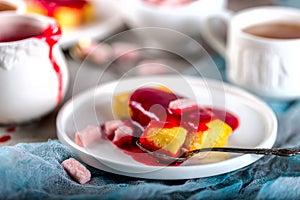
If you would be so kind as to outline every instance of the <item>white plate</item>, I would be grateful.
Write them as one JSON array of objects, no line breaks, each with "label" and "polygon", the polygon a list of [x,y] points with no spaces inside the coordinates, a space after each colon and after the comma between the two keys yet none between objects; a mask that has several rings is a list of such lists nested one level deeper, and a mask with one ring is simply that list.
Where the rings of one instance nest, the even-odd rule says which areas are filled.
[{"label": "white plate", "polygon": [[137,162],[117,148],[108,140],[99,141],[95,142],[96,146],[88,149],[82,148],[77,145],[74,140],[74,135],[77,130],[81,130],[91,124],[96,125],[113,118],[111,106],[113,94],[124,91],[132,90],[144,85],[153,84],[165,85],[177,93],[196,99],[200,105],[208,105],[228,110],[238,116],[240,121],[240,126],[229,138],[228,146],[243,147],[263,147],[267,148],[272,147],[275,141],[277,132],[277,123],[275,115],[267,105],[254,96],[245,91],[221,82],[211,80],[192,77],[172,76],[153,76],[153,77],[125,79],[102,85],[98,88],[89,90],[76,96],[64,105],[60,111],[57,118],[57,129],[58,137],[61,142],[69,147],[86,163],[94,167],[105,171],[128,176],[153,179],[185,179],[205,177],[226,173],[246,166],[258,160],[262,156],[254,155],[248,155],[232,154],[229,159],[208,164],[188,162],[180,166],[150,166]]},{"label": "white plate", "polygon": [[120,30],[124,25],[121,15],[114,1],[100,0],[91,0],[94,4],[96,8],[96,18],[95,22],[92,22],[88,24],[80,26],[68,31],[64,31],[63,35],[59,43],[62,48],[67,48],[75,43],[81,38],[104,39],[112,34],[113,34]]}]

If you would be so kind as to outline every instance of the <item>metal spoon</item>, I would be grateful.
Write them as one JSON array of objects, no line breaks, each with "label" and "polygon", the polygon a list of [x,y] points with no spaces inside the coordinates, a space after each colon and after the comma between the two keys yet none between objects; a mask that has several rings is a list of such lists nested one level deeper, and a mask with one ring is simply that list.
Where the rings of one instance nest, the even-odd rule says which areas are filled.
[{"label": "metal spoon", "polygon": [[139,141],[136,141],[136,145],[144,152],[160,160],[160,161],[171,162],[183,162],[195,155],[201,152],[217,151],[220,152],[238,153],[249,154],[271,155],[282,156],[294,156],[298,154],[300,154],[300,148],[244,148],[224,147],[220,147],[206,148],[198,149],[190,151],[186,151],[179,157],[174,157],[163,154],[156,151],[151,151],[143,147]]}]

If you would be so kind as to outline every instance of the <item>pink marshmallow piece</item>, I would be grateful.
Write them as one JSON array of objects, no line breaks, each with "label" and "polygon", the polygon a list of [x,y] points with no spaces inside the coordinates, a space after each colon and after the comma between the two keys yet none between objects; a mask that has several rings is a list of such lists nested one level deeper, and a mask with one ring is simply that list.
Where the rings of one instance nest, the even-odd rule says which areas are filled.
[{"label": "pink marshmallow piece", "polygon": [[75,136],[75,143],[80,146],[83,147],[84,146],[79,135],[79,133],[76,133]]},{"label": "pink marshmallow piece", "polygon": [[73,158],[68,158],[70,159],[64,160],[61,164],[62,166],[65,170],[72,178],[73,179],[79,183],[82,184],[84,184],[91,180],[91,174],[89,170],[79,162]]},{"label": "pink marshmallow piece", "polygon": [[100,127],[91,125],[90,125],[81,131],[76,133],[75,137],[75,141],[79,146],[83,146],[86,147],[93,143],[93,142],[101,140],[101,134]]},{"label": "pink marshmallow piece", "polygon": [[138,53],[137,48],[134,44],[123,42],[116,42],[111,45],[111,46],[114,53],[115,58],[122,62],[135,62],[139,57],[139,51]]},{"label": "pink marshmallow piece", "polygon": [[120,120],[111,120],[106,122],[105,121],[104,127],[104,131],[107,137],[107,138],[112,139],[114,136],[115,132],[119,126],[123,125],[123,122]]},{"label": "pink marshmallow piece", "polygon": [[134,131],[135,131],[134,127],[131,123],[124,121],[126,122],[119,120],[113,120],[106,122],[104,125],[104,131],[108,138],[117,146],[122,146],[128,144],[130,144],[134,137]]},{"label": "pink marshmallow piece", "polygon": [[91,59],[97,63],[102,64],[106,62],[113,56],[113,52],[112,48],[108,45],[103,43],[99,43],[93,52],[91,52]]},{"label": "pink marshmallow piece", "polygon": [[118,127],[115,132],[115,137],[114,135],[113,141],[114,143],[121,140],[123,138],[128,137],[132,138],[134,137],[133,132],[134,134],[134,130],[131,126],[123,124],[123,125]]},{"label": "pink marshmallow piece", "polygon": [[143,1],[149,3],[153,5],[160,6],[171,7],[182,6],[189,3],[193,2],[195,0],[145,0]]},{"label": "pink marshmallow piece", "polygon": [[138,65],[137,71],[138,75],[143,75],[141,76],[147,75],[151,75],[164,74],[168,72],[168,68],[171,68],[167,66],[164,61],[158,60],[145,60],[141,62]]}]

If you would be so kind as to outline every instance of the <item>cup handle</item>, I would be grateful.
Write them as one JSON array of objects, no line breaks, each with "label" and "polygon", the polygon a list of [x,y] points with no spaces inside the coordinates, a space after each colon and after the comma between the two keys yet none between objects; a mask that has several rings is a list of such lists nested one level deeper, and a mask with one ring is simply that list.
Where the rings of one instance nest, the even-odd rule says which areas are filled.
[{"label": "cup handle", "polygon": [[212,26],[211,20],[213,19],[217,19],[223,21],[226,25],[227,30],[228,28],[228,27],[231,17],[232,19],[233,13],[230,11],[226,10],[222,12],[210,15],[204,19],[203,23],[202,32],[203,33],[202,36],[205,41],[218,53],[224,57],[226,56],[226,41],[222,38],[220,34],[217,34],[216,30],[213,29]]}]

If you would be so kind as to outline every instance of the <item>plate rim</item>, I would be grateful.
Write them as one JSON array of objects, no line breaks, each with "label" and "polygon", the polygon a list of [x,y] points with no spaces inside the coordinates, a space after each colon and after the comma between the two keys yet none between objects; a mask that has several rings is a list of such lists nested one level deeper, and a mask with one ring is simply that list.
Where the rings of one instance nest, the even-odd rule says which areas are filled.
[{"label": "plate rim", "polygon": [[[232,94],[244,97],[250,98],[250,100],[256,104],[260,104],[264,109],[268,113],[264,112],[263,113],[264,116],[270,115],[268,119],[270,125],[272,125],[268,138],[262,142],[260,142],[255,148],[266,147],[266,146],[271,147],[274,145],[277,136],[277,132],[278,126],[277,119],[274,113],[268,105],[257,97],[247,91],[225,82],[222,82],[208,78],[204,78],[192,76],[183,76],[186,81],[191,84],[202,83],[204,82],[214,88],[220,88],[220,84],[221,84],[226,94],[228,91]],[[112,164],[120,166],[130,167],[141,168],[147,167],[147,169],[162,170],[166,168],[172,171],[180,168],[177,166],[151,166],[145,165],[141,166],[137,165],[133,165],[126,163],[118,162],[97,156],[90,153],[82,147],[80,147],[59,128],[63,127],[62,120],[64,110],[69,109],[73,109],[72,105],[75,100],[81,98],[88,98],[92,92],[94,95],[96,90],[97,92],[99,88],[100,87],[88,89],[79,93],[65,103],[61,108],[58,113],[56,121],[57,135],[59,140],[63,143],[82,153],[92,157],[98,161],[102,163],[101,161]],[[255,155],[245,154],[222,161],[215,163],[204,164],[198,165],[194,165],[180,166],[181,170],[192,170],[210,167],[215,167],[221,164],[224,165],[229,165],[232,163],[237,163],[237,161],[242,160],[248,161],[247,164],[243,163],[236,167],[226,171],[223,170],[223,173],[212,174],[215,175],[221,174],[236,170],[255,162],[264,156],[259,155]],[[125,81],[135,81],[144,80],[145,78],[153,80],[153,79],[172,78],[177,78],[173,75],[157,75],[155,76],[139,77],[122,79]],[[130,173],[116,170],[111,168],[115,173],[130,176],[144,178],[152,178],[147,176],[145,176],[140,173]],[[118,81],[113,81],[103,84],[100,88],[105,87],[112,87],[118,83]],[[192,178],[206,177],[208,176],[199,176],[195,177],[187,177]],[[169,179],[188,179],[186,178],[171,178]],[[162,180],[167,180],[170,178],[162,178]],[[74,154],[78,155],[77,152]]]}]

